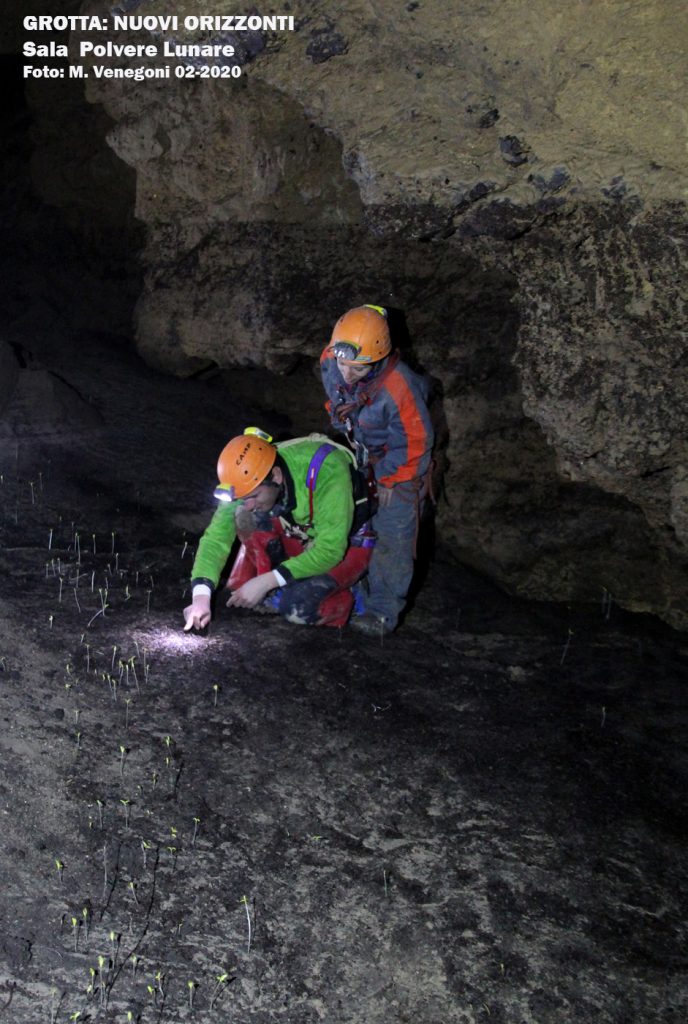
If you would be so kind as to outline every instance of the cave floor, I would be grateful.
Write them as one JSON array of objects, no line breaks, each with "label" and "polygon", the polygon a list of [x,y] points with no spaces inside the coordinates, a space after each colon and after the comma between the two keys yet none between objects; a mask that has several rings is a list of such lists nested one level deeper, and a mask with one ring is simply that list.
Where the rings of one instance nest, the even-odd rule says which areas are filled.
[{"label": "cave floor", "polygon": [[219,608],[207,636],[183,634],[180,625],[193,549],[210,509],[214,461],[225,439],[266,411],[236,404],[212,381],[181,382],[159,377],[124,350],[109,353],[93,339],[89,347],[40,356],[99,417],[98,425],[19,423],[0,440],[0,693],[2,768],[0,1018],[20,1024],[77,1021],[209,1021],[377,1024],[684,1022],[688,1015],[685,906],[688,640],[654,621],[612,608],[571,608],[515,601],[465,569],[435,557],[402,630],[380,643],[343,631],[297,627],[273,617]]}]

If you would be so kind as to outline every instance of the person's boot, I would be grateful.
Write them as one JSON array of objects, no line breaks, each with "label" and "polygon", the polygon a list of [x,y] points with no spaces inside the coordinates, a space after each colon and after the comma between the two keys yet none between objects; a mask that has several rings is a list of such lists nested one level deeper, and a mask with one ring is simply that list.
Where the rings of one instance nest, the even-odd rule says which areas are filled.
[{"label": "person's boot", "polygon": [[371,637],[381,637],[387,632],[391,632],[385,625],[384,618],[367,611],[366,613],[352,617],[349,624],[351,629],[355,631]]}]

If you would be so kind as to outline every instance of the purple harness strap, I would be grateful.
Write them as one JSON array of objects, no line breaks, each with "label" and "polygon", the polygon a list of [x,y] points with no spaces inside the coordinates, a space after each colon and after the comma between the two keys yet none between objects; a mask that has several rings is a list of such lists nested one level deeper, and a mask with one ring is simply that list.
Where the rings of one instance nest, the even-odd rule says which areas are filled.
[{"label": "purple harness strap", "polygon": [[328,443],[324,443],[317,449],[312,458],[307,471],[306,481],[309,493],[309,526],[312,526],[313,518],[313,494],[320,469],[326,457],[333,451],[335,451],[335,446]]},{"label": "purple harness strap", "polygon": [[[335,446],[329,443],[324,443],[315,452],[308,467],[306,479],[309,493],[309,522],[306,528],[312,527],[313,517],[313,494],[320,469],[326,457],[335,450]],[[365,548],[374,547],[376,543],[376,536],[370,532],[368,523],[364,523],[350,539],[351,546]]]}]

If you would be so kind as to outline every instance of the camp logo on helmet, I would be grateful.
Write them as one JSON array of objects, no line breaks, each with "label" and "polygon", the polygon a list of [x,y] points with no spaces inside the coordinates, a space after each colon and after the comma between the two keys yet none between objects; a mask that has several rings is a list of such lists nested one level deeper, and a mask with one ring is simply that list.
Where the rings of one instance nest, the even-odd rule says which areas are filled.
[{"label": "camp logo on helmet", "polygon": [[246,456],[250,449],[251,445],[249,440],[245,446],[238,456],[235,461],[235,465],[239,466],[242,462]]}]

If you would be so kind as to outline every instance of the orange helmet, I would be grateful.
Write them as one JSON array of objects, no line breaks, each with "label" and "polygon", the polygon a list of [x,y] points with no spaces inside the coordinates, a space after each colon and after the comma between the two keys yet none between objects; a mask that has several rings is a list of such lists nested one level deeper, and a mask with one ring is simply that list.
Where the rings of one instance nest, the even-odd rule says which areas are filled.
[{"label": "orange helmet", "polygon": [[219,484],[214,493],[215,497],[225,501],[233,501],[244,497],[264,481],[275,463],[277,451],[271,442],[272,438],[256,428],[247,428],[243,435],[233,438],[222,451],[218,459],[217,470]]},{"label": "orange helmet", "polygon": [[347,364],[373,363],[385,357],[392,350],[386,310],[381,306],[365,305],[350,310],[338,319],[333,330],[330,345],[330,350],[334,356]]}]

